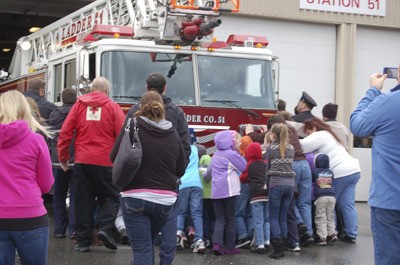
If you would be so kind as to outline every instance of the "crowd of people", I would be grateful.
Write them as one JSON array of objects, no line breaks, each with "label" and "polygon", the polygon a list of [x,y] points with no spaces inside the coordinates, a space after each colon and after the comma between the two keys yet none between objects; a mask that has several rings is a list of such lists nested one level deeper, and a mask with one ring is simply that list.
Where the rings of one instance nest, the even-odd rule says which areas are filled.
[{"label": "crowd of people", "polygon": [[[95,238],[108,249],[117,250],[118,244],[113,232],[120,232],[121,243],[129,243],[133,254],[132,264],[155,264],[154,245],[159,246],[159,260],[162,265],[172,264],[177,249],[189,248],[195,253],[203,254],[208,247],[216,255],[240,254],[240,248],[248,248],[257,255],[271,252],[268,256],[275,259],[284,258],[286,250],[297,251],[312,245],[324,246],[339,240],[349,243],[356,243],[358,222],[355,204],[355,188],[361,176],[359,161],[349,154],[349,130],[336,120],[338,105],[329,103],[324,106],[321,119],[314,116],[311,110],[318,104],[308,93],[303,92],[293,115],[286,111],[286,104],[282,99],[278,103],[278,111],[261,130],[257,131],[249,124],[243,137],[233,129],[215,133],[214,142],[217,150],[211,157],[204,146],[191,136],[183,111],[166,96],[167,87],[165,78],[161,74],[153,73],[146,80],[147,89],[139,103],[131,108],[126,115],[108,96],[111,85],[105,77],[97,77],[93,81],[90,93],[77,97],[75,89],[67,88],[62,91],[62,105],[58,107],[44,99],[45,82],[38,80],[32,81],[27,92],[9,91],[0,95],[0,155],[7,158],[0,163],[1,179],[0,191],[4,194],[0,200],[0,264],[15,264],[16,251],[23,264],[47,265],[47,247],[50,233],[49,220],[42,196],[53,187],[54,238],[73,238],[76,252],[89,252]],[[397,118],[394,108],[398,99],[400,85],[385,94],[380,93],[386,75],[376,74],[371,77],[371,87],[350,118],[351,132],[361,137],[374,136],[373,157],[379,164],[373,166],[373,177],[370,201],[376,264],[395,264],[399,262],[393,242],[400,242],[398,221],[400,208],[394,198],[399,194],[398,185],[393,184],[400,160],[391,146],[400,128],[393,123]],[[133,180],[120,191],[112,183],[112,166],[128,123],[133,116],[137,120],[138,132],[143,151],[142,162]],[[69,197],[69,210],[65,203]]]}]

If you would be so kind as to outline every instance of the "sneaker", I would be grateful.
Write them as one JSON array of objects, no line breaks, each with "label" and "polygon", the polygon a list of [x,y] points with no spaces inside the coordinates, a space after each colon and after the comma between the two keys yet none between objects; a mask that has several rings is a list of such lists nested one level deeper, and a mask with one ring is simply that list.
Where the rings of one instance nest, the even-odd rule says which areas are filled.
[{"label": "sneaker", "polygon": [[312,236],[308,236],[310,237],[306,239],[306,241],[307,245],[311,245],[315,244],[315,240]]},{"label": "sneaker", "polygon": [[216,243],[214,243],[213,246],[213,253],[216,255],[222,255],[224,254],[224,250],[222,246],[220,244]]},{"label": "sneaker", "polygon": [[194,243],[195,231],[196,230],[192,227],[190,227],[189,229],[188,227],[187,234],[187,242],[188,240],[187,244],[189,244],[189,245]]},{"label": "sneaker", "polygon": [[256,240],[256,236],[255,233],[251,241],[250,245],[250,249],[253,248],[257,247]]},{"label": "sneaker", "polygon": [[348,243],[356,243],[356,238],[351,237],[347,235],[345,235],[341,237],[340,240],[340,241]]},{"label": "sneaker", "polygon": [[198,241],[192,245],[193,249],[193,253],[197,253],[201,254],[204,253],[205,249],[205,244],[203,240],[199,239],[200,240],[196,240]]},{"label": "sneaker", "polygon": [[120,235],[120,244],[125,245],[129,245],[129,238],[126,232],[126,229],[122,229],[119,231]]},{"label": "sneaker", "polygon": [[97,234],[98,238],[103,242],[106,248],[113,250],[117,250],[117,244],[113,238],[113,237],[107,234],[106,232],[102,231],[98,231]]},{"label": "sneaker", "polygon": [[183,231],[178,230],[177,233],[177,237],[176,248],[179,250],[183,250],[185,247],[187,240],[186,236]]},{"label": "sneaker", "polygon": [[289,245],[288,250],[295,252],[299,252],[301,249],[299,245],[299,243],[296,243]]},{"label": "sneaker", "polygon": [[239,254],[242,252],[237,248],[233,248],[235,249],[227,249],[225,250],[225,254]]},{"label": "sneaker", "polygon": [[212,247],[212,241],[210,240],[206,240],[205,245],[206,248],[211,249]]},{"label": "sneaker", "polygon": [[251,243],[251,241],[249,237],[246,237],[238,240],[236,246],[234,247],[239,248],[249,248]]},{"label": "sneaker", "polygon": [[316,245],[321,246],[326,246],[327,244],[326,239],[318,238],[315,242]]},{"label": "sneaker", "polygon": [[90,246],[80,246],[77,244],[75,244],[74,249],[75,251],[84,252],[89,252],[90,250]]},{"label": "sneaker", "polygon": [[72,240],[76,240],[76,235],[74,231],[71,235],[70,233],[70,239]]},{"label": "sneaker", "polygon": [[54,234],[54,237],[57,238],[65,238],[66,237],[65,234]]},{"label": "sneaker", "polygon": [[327,243],[330,244],[331,244],[337,241],[338,239],[337,235],[335,234],[331,234],[333,235],[329,235],[327,238]]},{"label": "sneaker", "polygon": [[302,222],[298,224],[298,232],[300,236],[300,237],[307,233],[307,226],[303,223]]},{"label": "sneaker", "polygon": [[263,254],[267,253],[266,252],[266,248],[264,247],[260,247],[256,246],[258,247],[252,247],[251,250],[252,253]]},{"label": "sneaker", "polygon": [[161,245],[162,235],[161,237],[161,233],[160,231],[154,240],[153,244],[156,246],[160,246]]}]

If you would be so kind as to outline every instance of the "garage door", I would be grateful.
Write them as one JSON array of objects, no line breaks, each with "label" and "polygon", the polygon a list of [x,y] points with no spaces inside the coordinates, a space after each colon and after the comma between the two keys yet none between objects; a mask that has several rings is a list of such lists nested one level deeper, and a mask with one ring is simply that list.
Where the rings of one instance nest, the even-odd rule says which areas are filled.
[{"label": "garage door", "polygon": [[[383,67],[397,67],[400,62],[400,31],[365,28],[358,27],[357,31],[355,72],[356,76],[355,80],[354,103],[353,109],[355,108],[359,101],[365,94],[366,90],[369,89],[369,78],[371,74],[378,72],[382,72]],[[368,198],[369,189],[371,178],[371,148],[361,148],[355,147],[353,151],[354,156],[359,159],[362,171],[362,176],[356,188],[356,200],[361,201],[366,201]],[[397,82],[393,79],[389,79],[385,81],[385,85],[382,91],[387,92],[391,88],[395,86]],[[359,142],[360,139],[355,139],[355,145]]]},{"label": "garage door", "polygon": [[280,98],[287,102],[287,110],[292,112],[297,103],[302,91],[307,91],[316,101],[319,105],[312,112],[317,116],[321,116],[322,108],[324,104],[334,101],[335,76],[335,61],[336,31],[334,25],[305,23],[257,18],[232,16],[224,16],[220,27],[216,29],[215,36],[220,40],[226,40],[227,36],[231,34],[263,35],[267,37],[270,44],[268,47],[272,50],[273,54],[279,57],[280,69]]}]

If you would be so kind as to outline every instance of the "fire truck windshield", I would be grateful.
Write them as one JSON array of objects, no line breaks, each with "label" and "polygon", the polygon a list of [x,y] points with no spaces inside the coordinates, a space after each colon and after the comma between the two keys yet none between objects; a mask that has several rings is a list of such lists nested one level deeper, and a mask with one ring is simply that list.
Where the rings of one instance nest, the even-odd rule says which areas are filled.
[{"label": "fire truck windshield", "polygon": [[[124,51],[110,51],[102,53],[101,60],[101,74],[110,80],[112,87],[110,95],[116,102],[136,104],[138,99],[146,90],[146,78],[150,73],[159,72],[167,78],[167,96],[172,98],[177,105],[253,109],[275,109],[275,102],[271,62],[264,60],[200,55],[193,53],[159,53]],[[229,100],[235,104],[226,104],[225,100]]]}]

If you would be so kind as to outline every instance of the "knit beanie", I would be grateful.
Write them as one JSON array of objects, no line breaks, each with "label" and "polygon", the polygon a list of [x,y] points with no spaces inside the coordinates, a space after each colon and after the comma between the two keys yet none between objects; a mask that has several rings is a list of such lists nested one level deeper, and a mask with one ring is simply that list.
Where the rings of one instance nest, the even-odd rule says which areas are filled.
[{"label": "knit beanie", "polygon": [[336,119],[337,114],[338,106],[337,104],[329,103],[323,107],[322,114],[325,117],[329,119]]}]

